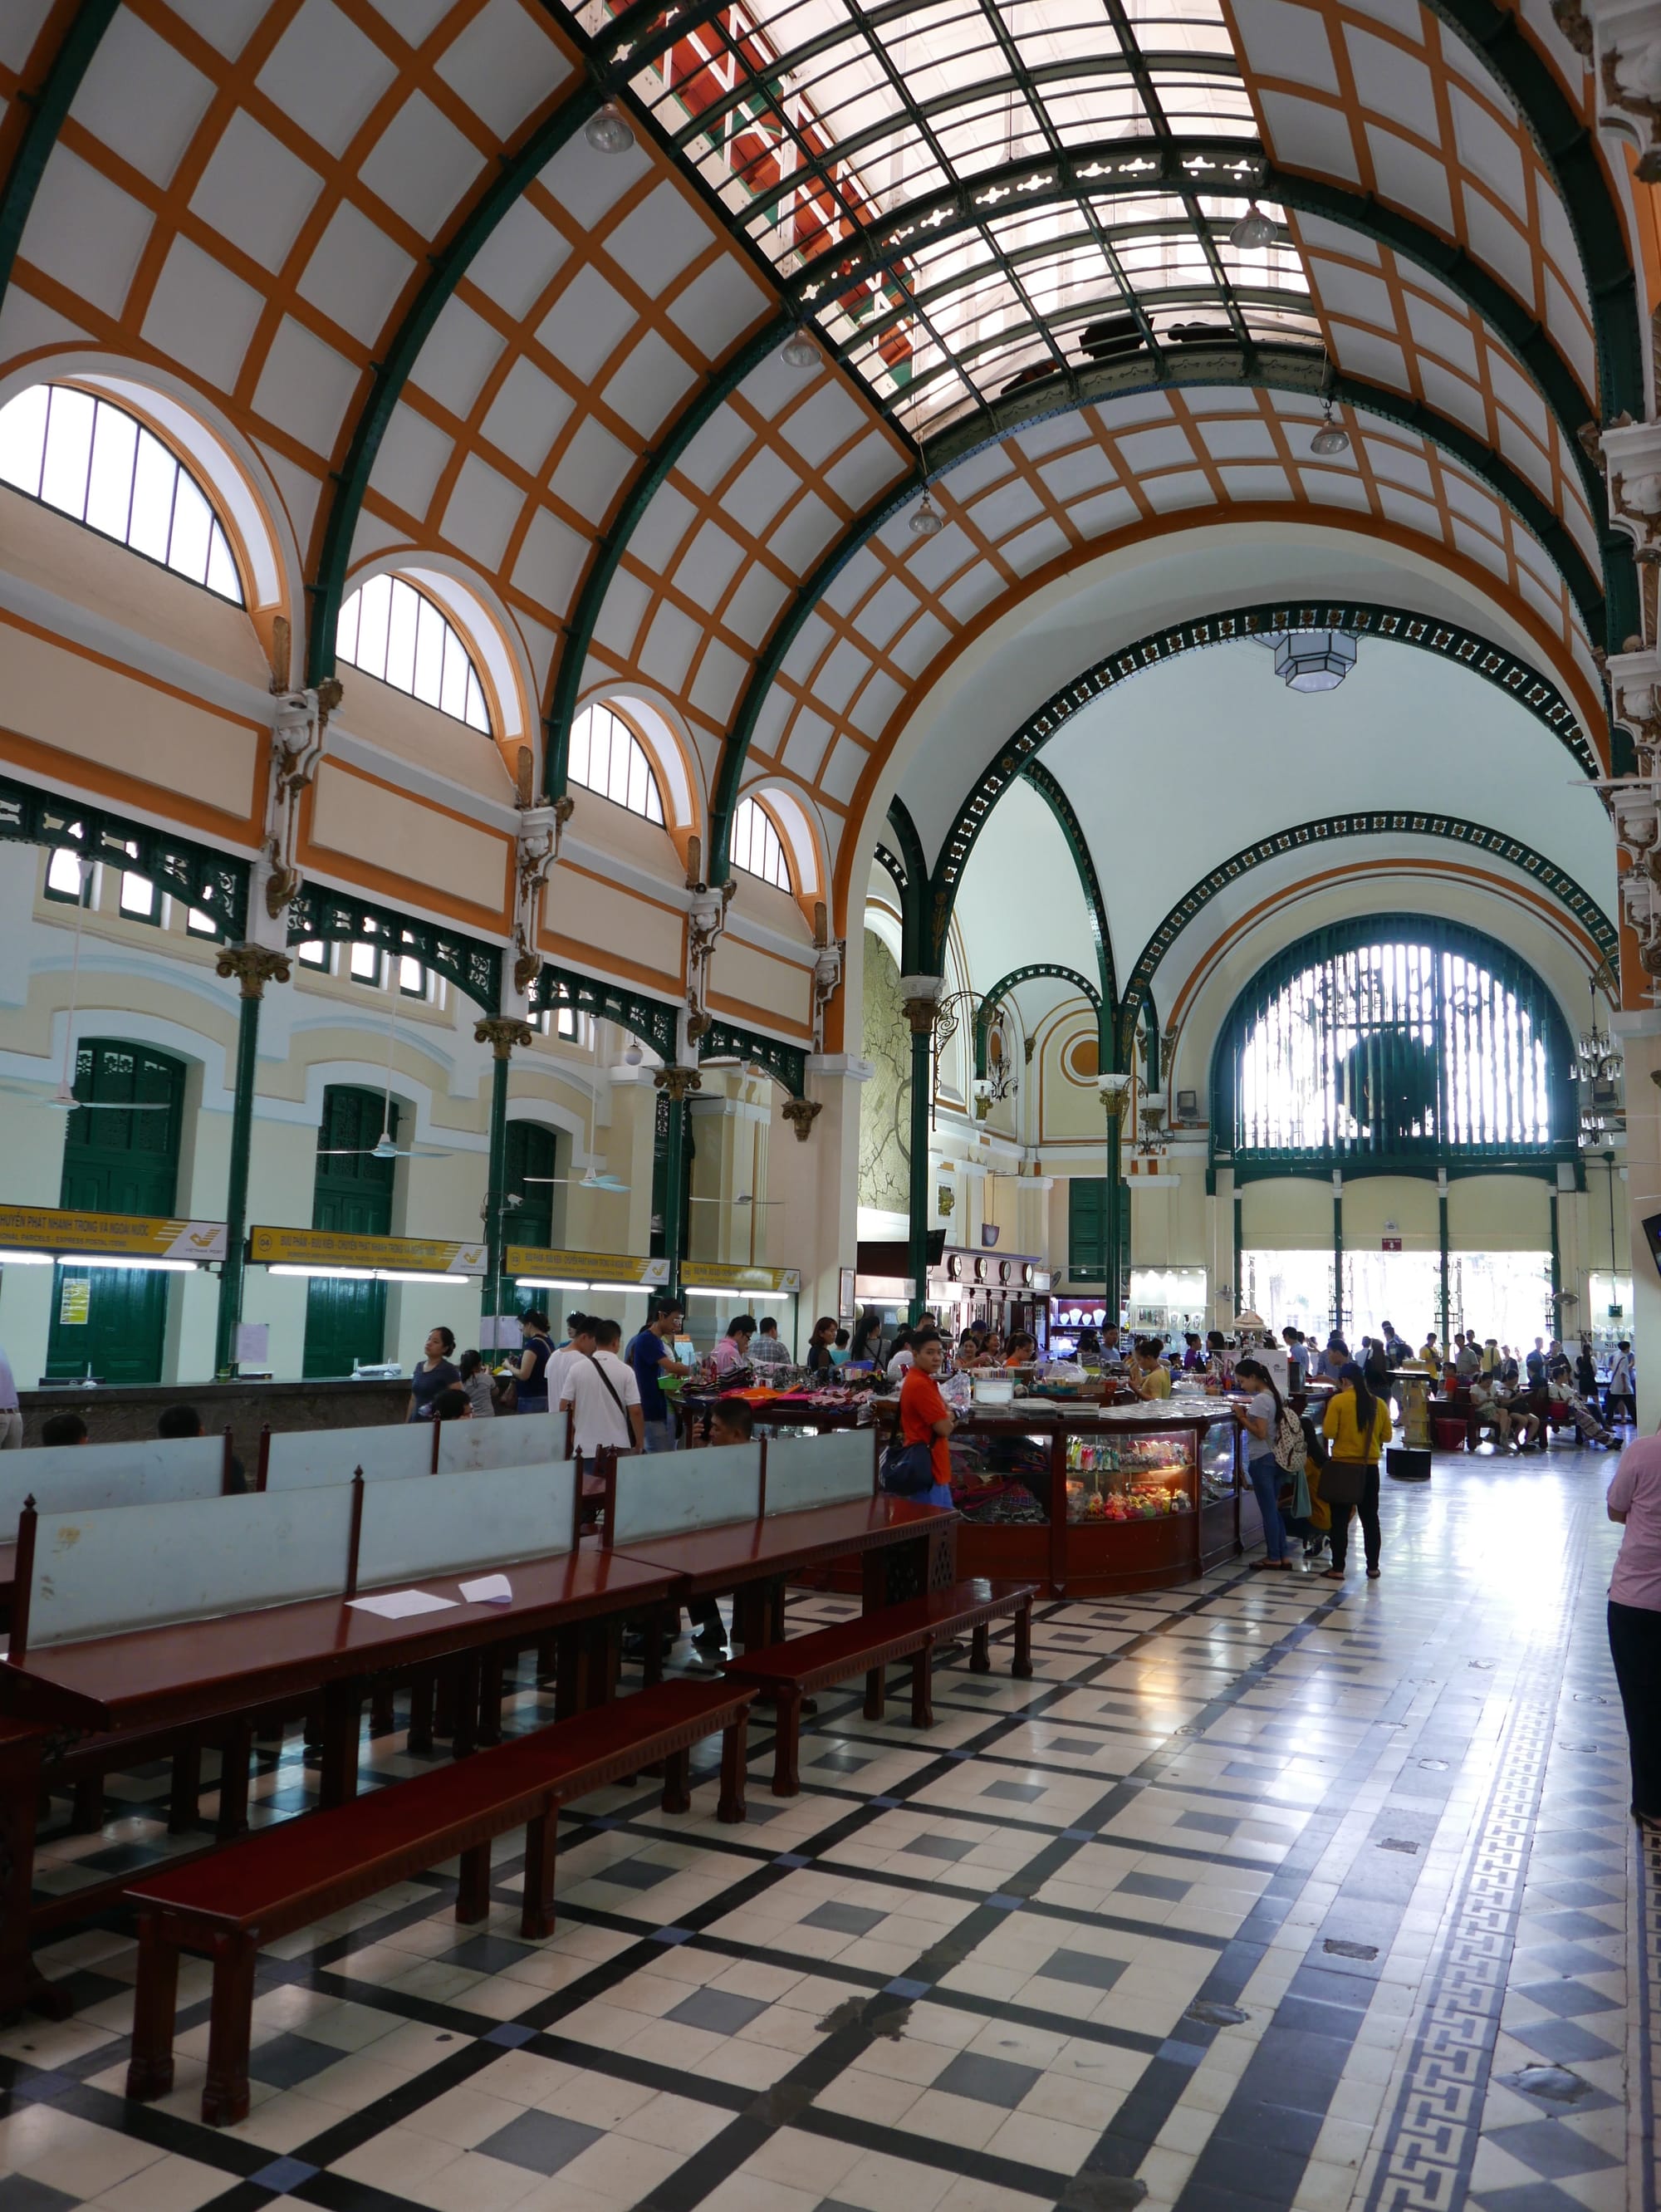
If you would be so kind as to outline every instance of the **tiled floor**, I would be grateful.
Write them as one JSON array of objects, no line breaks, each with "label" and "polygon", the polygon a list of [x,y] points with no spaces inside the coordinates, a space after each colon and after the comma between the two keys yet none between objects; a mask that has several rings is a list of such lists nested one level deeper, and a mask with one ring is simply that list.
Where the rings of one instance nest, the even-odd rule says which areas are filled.
[{"label": "tiled floor", "polygon": [[[1179,1593],[1045,1608],[1033,1681],[943,1670],[932,1733],[863,1721],[855,1692],[821,1695],[796,1801],[771,1799],[767,1730],[755,1730],[750,1825],[721,1828],[706,1769],[689,1819],[665,1820],[647,1785],[597,1796],[561,1826],[559,1933],[542,1946],[517,1940],[518,1856],[503,1844],[490,1924],[458,1929],[447,1875],[409,1883],[275,1948],[261,1966],[251,2118],[224,2132],[198,2124],[207,1970],[186,1965],[177,2090],[161,2106],[122,2100],[134,1950],[118,1924],[77,1933],[44,1955],[78,1996],[75,2018],[0,2034],[0,2212],[95,2203],[111,2212],[240,2212],[283,2196],[341,2212],[604,2212],[640,2205],[661,2212],[1016,2212],[1302,2208],[1302,2212],[1657,2212],[1652,2078],[1661,2002],[1661,1854],[1640,1864],[1601,1613],[1616,1536],[1601,1508],[1612,1458],[1558,1445],[1548,1463],[1440,1459],[1428,1489],[1385,1487],[1385,1578],[1347,1584],[1236,1571]],[[156,1855],[165,1775],[112,1784],[106,1832],[47,1846],[43,1887]],[[306,1802],[307,1771],[293,1740],[259,1785],[272,1816]],[[414,1769],[395,1738],[365,1747],[364,1784]],[[792,1607],[795,1627],[846,1608],[821,1596]],[[526,1688],[510,1718],[530,1725],[543,1709]]]}]

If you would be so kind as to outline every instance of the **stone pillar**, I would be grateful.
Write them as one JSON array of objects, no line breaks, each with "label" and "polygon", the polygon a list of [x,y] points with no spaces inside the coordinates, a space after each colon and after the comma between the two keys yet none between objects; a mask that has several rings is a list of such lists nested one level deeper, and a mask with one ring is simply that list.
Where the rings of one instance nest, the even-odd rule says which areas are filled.
[{"label": "stone pillar", "polygon": [[806,1066],[807,1098],[785,1102],[780,1109],[802,1146],[776,1132],[768,1195],[778,1202],[767,1216],[768,1257],[772,1263],[802,1268],[801,1315],[803,1335],[820,1315],[840,1315],[840,1270],[856,1266],[861,1086],[876,1073],[872,1062],[843,1054],[809,1055]]},{"label": "stone pillar", "polygon": [[943,976],[912,974],[899,979],[904,1010],[912,1034],[907,1273],[915,1284],[908,1316],[914,1322],[922,1316],[926,1290],[928,1226],[930,1206],[930,1111],[932,1079],[931,1050],[939,1000],[945,986]]},{"label": "stone pillar", "polygon": [[1633,1285],[1631,1335],[1637,1363],[1638,1424],[1640,1433],[1652,1433],[1661,1423],[1661,1275],[1641,1224],[1661,1208],[1661,1010],[1616,1015],[1612,1025],[1622,1037],[1625,1052],[1627,1209]]},{"label": "stone pillar", "polygon": [[486,1235],[486,1268],[483,1304],[484,1314],[494,1318],[501,1311],[503,1261],[505,1249],[506,1144],[511,1051],[529,1047],[535,1033],[528,1022],[512,1014],[480,1018],[475,1027],[475,1042],[489,1045],[493,1054],[485,1221]]},{"label": "stone pillar", "polygon": [[247,1195],[257,1069],[259,1012],[266,982],[288,981],[291,966],[288,954],[250,943],[223,946],[216,957],[216,973],[222,978],[237,980],[239,989],[239,1026],[226,1205],[226,1254],[221,1267],[215,1335],[215,1376],[224,1378],[237,1375],[236,1335],[242,1313],[246,1266]]},{"label": "stone pillar", "polygon": [[1332,1173],[1333,1218],[1333,1329],[1342,1335],[1344,1331],[1343,1261],[1343,1171],[1335,1170]]}]

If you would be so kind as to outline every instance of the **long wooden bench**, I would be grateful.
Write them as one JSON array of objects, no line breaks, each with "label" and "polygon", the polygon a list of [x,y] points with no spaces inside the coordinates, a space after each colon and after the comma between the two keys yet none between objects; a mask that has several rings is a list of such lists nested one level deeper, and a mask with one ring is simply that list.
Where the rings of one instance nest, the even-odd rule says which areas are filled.
[{"label": "long wooden bench", "polygon": [[262,1947],[453,1856],[460,1858],[456,1919],[476,1923],[488,1913],[491,1840],[521,1824],[527,1830],[521,1932],[536,1941],[553,1931],[557,1814],[561,1804],[663,1760],[664,1812],[688,1811],[690,1747],[718,1729],[724,1735],[718,1819],[743,1820],[747,1717],[755,1692],[747,1683],[676,1680],[561,1722],[433,1773],[400,1783],[339,1807],[269,1828],[205,1859],[134,1886],[124,1893],[139,1917],[139,1957],[128,2096],[150,2101],[170,2092],[179,1952],[204,1952],[214,1961],[209,2044],[201,2114],[207,2125],[234,2124],[249,2112],[248,2066],[256,1957]]},{"label": "long wooden bench", "polygon": [[776,1707],[775,1765],[771,1791],[779,1797],[797,1795],[799,1735],[803,1697],[863,1673],[866,1675],[865,1718],[878,1721],[884,1716],[887,1665],[907,1657],[912,1660],[911,1721],[918,1729],[932,1726],[931,1675],[936,1644],[967,1630],[972,1632],[970,1671],[990,1672],[989,1631],[991,1621],[1014,1615],[1013,1676],[1031,1676],[1030,1622],[1036,1585],[977,1578],[766,1647],[729,1662],[724,1672],[732,1681],[751,1685]]}]

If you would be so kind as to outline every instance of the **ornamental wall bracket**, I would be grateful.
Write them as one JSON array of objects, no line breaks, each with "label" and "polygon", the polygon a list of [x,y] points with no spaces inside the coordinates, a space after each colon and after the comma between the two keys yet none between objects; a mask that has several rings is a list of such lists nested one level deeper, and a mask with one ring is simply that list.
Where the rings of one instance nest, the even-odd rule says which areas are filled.
[{"label": "ornamental wall bracket", "polygon": [[508,1060],[512,1049],[530,1047],[535,1034],[530,1024],[515,1016],[500,1016],[483,1017],[475,1024],[475,1042],[482,1044],[488,1044],[495,1060]]},{"label": "ornamental wall bracket", "polygon": [[237,979],[243,1000],[260,1000],[266,983],[288,981],[292,969],[288,954],[250,943],[221,947],[216,955],[215,972],[221,979]]},{"label": "ornamental wall bracket", "polygon": [[1636,173],[1639,182],[1652,185],[1661,182],[1661,23],[1653,7],[1619,11],[1628,19],[1622,22],[1615,9],[1598,9],[1593,20],[1603,23],[1602,49],[1598,70],[1598,126],[1601,131],[1639,149]]},{"label": "ornamental wall bracket", "polygon": [[713,1018],[708,1008],[710,975],[714,949],[724,930],[729,907],[737,890],[736,879],[730,878],[717,887],[699,886],[693,894],[687,917],[686,955],[688,1026],[688,1040],[694,1046],[711,1028]]},{"label": "ornamental wall bracket", "polygon": [[513,985],[520,997],[527,995],[540,973],[543,960],[537,946],[543,895],[558,858],[562,830],[573,809],[574,801],[567,794],[551,805],[520,808],[516,847]]},{"label": "ornamental wall bracket", "polygon": [[272,725],[271,777],[261,858],[265,871],[264,901],[269,917],[276,920],[294,900],[304,880],[294,857],[298,806],[301,794],[313,781],[325,750],[327,726],[344,696],[341,681],[332,677],[314,688],[285,693],[274,712]]},{"label": "ornamental wall bracket", "polygon": [[701,1090],[701,1077],[697,1068],[672,1066],[653,1070],[652,1076],[654,1088],[665,1093],[672,1103],[679,1104],[692,1092]]},{"label": "ornamental wall bracket", "polygon": [[816,1053],[823,1052],[826,1016],[829,1006],[843,981],[846,957],[846,940],[839,939],[817,947],[813,976],[812,1049]]},{"label": "ornamental wall bracket", "polygon": [[822,1109],[821,1102],[793,1097],[784,1102],[781,1109],[784,1119],[793,1127],[797,1141],[805,1143],[809,1139],[813,1123]]}]

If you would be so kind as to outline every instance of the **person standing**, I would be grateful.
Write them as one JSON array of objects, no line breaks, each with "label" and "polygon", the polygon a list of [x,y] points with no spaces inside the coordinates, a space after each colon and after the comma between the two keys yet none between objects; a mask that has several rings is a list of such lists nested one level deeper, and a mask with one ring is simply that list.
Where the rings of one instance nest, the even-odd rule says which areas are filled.
[{"label": "person standing", "polygon": [[1372,1396],[1360,1366],[1349,1360],[1341,1368],[1337,1388],[1325,1411],[1322,1430],[1332,1448],[1331,1463],[1322,1480],[1322,1494],[1330,1510],[1332,1565],[1324,1578],[1343,1581],[1345,1572],[1351,1506],[1357,1508],[1361,1526],[1367,1579],[1380,1578],[1379,1454],[1393,1432],[1387,1405]]},{"label": "person standing", "polygon": [[564,1395],[564,1384],[572,1364],[578,1358],[591,1355],[595,1348],[595,1317],[574,1311],[567,1315],[567,1340],[565,1344],[552,1351],[547,1363],[544,1382],[549,1408],[558,1408]]},{"label": "person standing", "polygon": [[717,1387],[743,1388],[752,1380],[754,1372],[749,1356],[750,1343],[756,1328],[755,1319],[747,1313],[730,1319],[724,1334],[712,1348],[711,1358]]},{"label": "person standing", "polygon": [[1628,1732],[1632,1783],[1631,1813],[1645,1830],[1661,1832],[1661,1434],[1634,1439],[1622,1454],[1605,1498],[1608,1516],[1623,1528],[1621,1545],[1609,1586],[1608,1635]]},{"label": "person standing", "polygon": [[0,1349],[0,1449],[19,1449],[23,1443],[23,1423],[13,1369],[3,1349]]},{"label": "person standing", "polygon": [[790,1350],[779,1335],[777,1320],[770,1316],[761,1318],[749,1352],[750,1362],[757,1371],[758,1378],[765,1376],[767,1370],[786,1367],[793,1364]]},{"label": "person standing", "polygon": [[425,1342],[423,1360],[416,1365],[413,1376],[406,1417],[408,1422],[433,1418],[433,1402],[440,1392],[460,1383],[459,1370],[454,1364],[455,1337],[447,1327],[439,1326],[430,1330]]},{"label": "person standing", "polygon": [[1525,1355],[1525,1365],[1531,1388],[1543,1384],[1546,1379],[1546,1360],[1543,1340],[1537,1337],[1533,1341],[1532,1348]]},{"label": "person standing", "polygon": [[1162,1348],[1158,1340],[1140,1337],[1135,1342],[1126,1378],[1132,1391],[1140,1398],[1149,1401],[1168,1399],[1172,1394],[1172,1376],[1161,1356]]},{"label": "person standing", "polygon": [[1605,1397],[1605,1418],[1609,1426],[1622,1421],[1636,1426],[1635,1369],[1630,1340],[1622,1340],[1618,1341],[1616,1356],[1611,1366]]},{"label": "person standing", "polygon": [[516,1412],[522,1414],[542,1413],[549,1411],[548,1368],[554,1352],[548,1314],[534,1308],[524,1314],[522,1320],[523,1339],[520,1359],[514,1373]]},{"label": "person standing", "polygon": [[809,1342],[805,1364],[809,1374],[821,1380],[827,1378],[833,1371],[834,1364],[832,1355],[833,1342],[837,1332],[837,1324],[834,1316],[824,1316],[815,1322]]},{"label": "person standing", "polygon": [[1597,1395],[1597,1382],[1596,1362],[1590,1340],[1582,1339],[1573,1370],[1576,1389],[1582,1398],[1595,1404]]},{"label": "person standing", "polygon": [[1293,1564],[1288,1554],[1286,1532],[1277,1500],[1282,1470],[1276,1455],[1283,1403],[1269,1369],[1255,1358],[1244,1358],[1236,1364],[1236,1380],[1251,1387],[1254,1393],[1246,1407],[1234,1407],[1235,1418],[1248,1434],[1247,1473],[1259,1508],[1266,1556],[1252,1565],[1263,1569],[1291,1570]]},{"label": "person standing", "polygon": [[933,1486],[921,1495],[920,1502],[945,1506],[952,1505],[949,1438],[954,1419],[941,1394],[937,1379],[943,1359],[944,1346],[937,1332],[920,1330],[912,1338],[913,1361],[901,1384],[899,1413],[901,1440],[905,1445],[925,1444],[930,1447]]},{"label": "person standing", "polygon": [[644,1451],[644,1429],[640,1389],[633,1369],[617,1354],[621,1331],[615,1321],[597,1321],[594,1325],[595,1351],[578,1356],[567,1369],[560,1406],[572,1412],[577,1462],[584,1467],[607,1444],[621,1452]]},{"label": "person standing", "polygon": [[493,1376],[479,1350],[470,1349],[462,1353],[458,1364],[461,1389],[466,1394],[472,1418],[494,1418],[496,1411]]},{"label": "person standing", "polygon": [[676,1300],[666,1297],[658,1300],[646,1325],[629,1341],[626,1357],[636,1382],[643,1425],[643,1449],[649,1454],[675,1450],[676,1443],[674,1419],[661,1386],[664,1375],[683,1376],[690,1370],[675,1357],[671,1348],[684,1322],[684,1309]]}]

